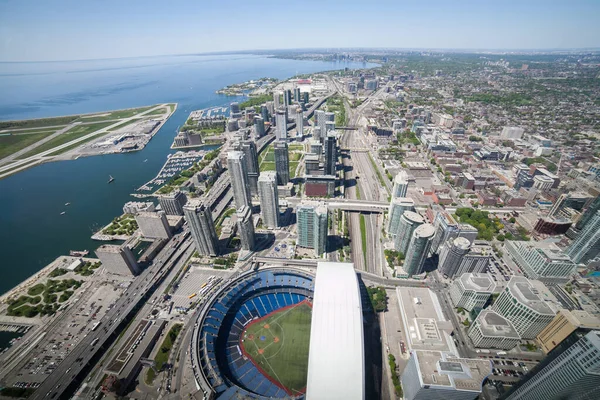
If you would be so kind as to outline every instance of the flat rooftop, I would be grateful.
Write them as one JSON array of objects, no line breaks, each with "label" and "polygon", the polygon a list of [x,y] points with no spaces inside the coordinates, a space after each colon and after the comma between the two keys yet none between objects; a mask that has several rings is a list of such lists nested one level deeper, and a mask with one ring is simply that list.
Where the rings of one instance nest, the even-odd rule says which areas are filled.
[{"label": "flat rooftop", "polygon": [[311,325],[311,329],[306,397],[311,400],[328,399],[364,399],[365,392],[364,349],[362,309],[357,276],[352,263],[319,262],[317,267]]},{"label": "flat rooftop", "polygon": [[595,315],[583,310],[570,310],[563,309],[559,311],[564,314],[567,319],[574,325],[589,329],[600,330],[600,319]]},{"label": "flat rooftop", "polygon": [[123,378],[127,378],[137,364],[139,360],[149,347],[154,341],[157,335],[163,328],[167,321],[165,320],[158,320],[152,321],[144,319],[135,327],[133,332],[129,335],[118,351],[113,357],[107,366],[105,371]]},{"label": "flat rooftop", "polygon": [[459,277],[460,281],[461,281],[464,288],[478,292],[494,293],[496,285],[492,277],[489,273],[465,273]]},{"label": "flat rooftop", "polygon": [[489,309],[482,310],[478,317],[480,324],[480,329],[485,336],[492,336],[520,339],[520,336],[511,322],[503,317],[499,314],[493,311]]},{"label": "flat rooftop", "polygon": [[396,290],[397,297],[400,307],[402,320],[406,334],[408,350],[433,350],[453,353],[458,354],[450,335],[453,330],[453,326],[451,322],[444,319],[440,303],[436,295],[429,288],[398,287]]},{"label": "flat rooftop", "polygon": [[450,388],[466,391],[481,392],[483,380],[492,373],[492,365],[490,360],[476,359],[468,359],[453,357],[438,351],[422,351],[418,350],[412,352],[412,357],[414,357],[420,373],[421,386],[434,386]]},{"label": "flat rooftop", "polygon": [[521,276],[513,276],[508,283],[508,287],[511,293],[522,303],[539,313],[544,314],[550,314],[555,315],[554,310],[544,301],[544,297],[552,296],[549,300],[553,300],[554,298],[541,282],[537,281],[530,281],[526,278]]}]

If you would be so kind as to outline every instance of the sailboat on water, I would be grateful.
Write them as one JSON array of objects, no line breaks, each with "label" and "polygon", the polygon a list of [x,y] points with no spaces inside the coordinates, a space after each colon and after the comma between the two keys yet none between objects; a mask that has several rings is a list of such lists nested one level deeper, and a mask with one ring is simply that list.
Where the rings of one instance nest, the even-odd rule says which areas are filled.
[{"label": "sailboat on water", "polygon": [[110,175],[109,174],[109,179],[107,183],[109,183],[109,184],[113,182],[114,180],[114,178]]}]

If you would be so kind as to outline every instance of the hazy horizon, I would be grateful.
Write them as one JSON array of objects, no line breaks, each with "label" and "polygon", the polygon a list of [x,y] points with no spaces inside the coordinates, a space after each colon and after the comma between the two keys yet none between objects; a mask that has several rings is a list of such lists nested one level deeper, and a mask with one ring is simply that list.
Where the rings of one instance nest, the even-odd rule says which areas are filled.
[{"label": "hazy horizon", "polygon": [[311,0],[300,3],[284,3],[268,0],[259,0],[252,3],[231,1],[225,3],[213,1],[199,2],[184,0],[173,4],[162,1],[128,1],[81,2],[73,0],[59,0],[44,2],[6,0],[0,3],[0,62],[61,61],[243,52],[265,52],[289,49],[365,49],[518,52],[586,50],[600,48],[600,24],[596,24],[600,11],[600,1],[576,0],[568,2],[532,0],[525,3],[511,0],[499,4],[470,0],[454,4],[439,0],[433,0],[425,4],[385,0],[377,0],[368,4],[355,0],[350,0],[338,5]]}]

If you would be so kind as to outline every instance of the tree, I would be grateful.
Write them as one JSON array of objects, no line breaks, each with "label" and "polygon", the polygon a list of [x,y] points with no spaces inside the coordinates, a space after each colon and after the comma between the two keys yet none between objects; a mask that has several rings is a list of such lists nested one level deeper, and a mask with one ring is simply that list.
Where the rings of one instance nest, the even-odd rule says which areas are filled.
[{"label": "tree", "polygon": [[502,234],[498,234],[497,236],[497,240],[502,241],[506,240],[505,239],[505,236]]}]

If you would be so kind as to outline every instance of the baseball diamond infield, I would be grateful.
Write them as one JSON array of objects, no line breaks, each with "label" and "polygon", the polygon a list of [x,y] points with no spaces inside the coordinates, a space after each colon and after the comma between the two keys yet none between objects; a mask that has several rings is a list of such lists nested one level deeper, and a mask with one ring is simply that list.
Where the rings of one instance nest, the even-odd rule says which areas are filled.
[{"label": "baseball diamond infield", "polygon": [[285,390],[291,395],[297,395],[305,392],[306,387],[311,323],[312,304],[305,300],[295,305],[279,309],[259,319],[254,320],[246,326],[240,338],[240,347],[244,355],[251,360],[256,367],[273,383]]}]

